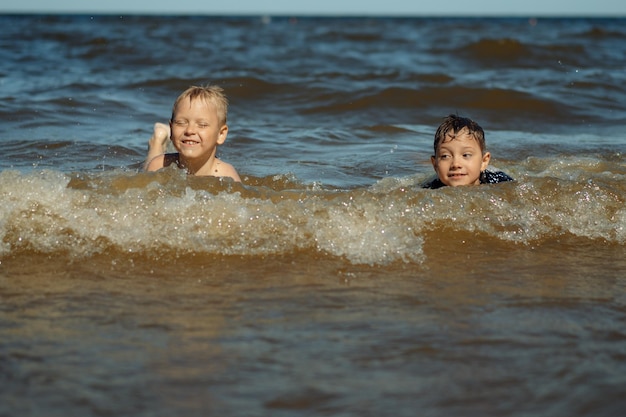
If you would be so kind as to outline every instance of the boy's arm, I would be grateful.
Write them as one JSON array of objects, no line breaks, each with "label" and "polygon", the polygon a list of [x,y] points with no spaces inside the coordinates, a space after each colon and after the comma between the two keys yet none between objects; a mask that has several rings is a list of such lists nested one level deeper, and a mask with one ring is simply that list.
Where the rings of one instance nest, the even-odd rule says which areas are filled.
[{"label": "boy's arm", "polygon": [[144,163],[144,170],[149,170],[150,162],[156,157],[165,153],[167,146],[167,142],[170,137],[170,129],[169,125],[157,122],[154,126],[153,133],[148,143],[149,147],[148,152],[146,159]]},{"label": "boy's arm", "polygon": [[161,154],[146,162],[144,166],[144,171],[149,171],[147,172],[156,171],[165,167],[166,161],[166,156],[165,154]]}]

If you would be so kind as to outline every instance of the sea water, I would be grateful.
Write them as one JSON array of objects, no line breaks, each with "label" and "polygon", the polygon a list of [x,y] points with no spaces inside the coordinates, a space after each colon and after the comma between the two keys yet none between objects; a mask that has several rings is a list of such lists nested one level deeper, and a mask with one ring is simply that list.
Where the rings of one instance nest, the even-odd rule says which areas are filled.
[{"label": "sea water", "polygon": [[[626,268],[625,53],[624,19],[215,17],[209,16],[32,16],[0,16],[0,197],[0,415],[250,415],[615,416],[626,406],[625,272]],[[228,139],[217,153],[238,169],[243,181],[191,177],[174,168],[150,174],[140,171],[154,122],[167,122],[176,96],[190,85],[211,83],[223,86],[230,100]],[[450,112],[473,118],[484,127],[493,165],[516,179],[512,183],[432,190],[421,187],[433,174],[430,158],[436,126]]]}]

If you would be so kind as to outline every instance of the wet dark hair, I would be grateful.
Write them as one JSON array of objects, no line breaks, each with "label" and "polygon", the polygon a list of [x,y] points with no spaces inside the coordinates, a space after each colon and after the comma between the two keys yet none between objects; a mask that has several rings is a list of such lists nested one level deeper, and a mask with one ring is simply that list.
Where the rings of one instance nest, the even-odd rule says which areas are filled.
[{"label": "wet dark hair", "polygon": [[472,136],[478,143],[482,153],[486,152],[486,144],[484,132],[481,126],[471,119],[459,116],[454,114],[451,114],[446,117],[437,130],[434,137],[434,153],[437,154],[438,146],[447,141],[445,140],[450,133],[454,138],[460,132],[465,129],[467,129],[468,134]]}]

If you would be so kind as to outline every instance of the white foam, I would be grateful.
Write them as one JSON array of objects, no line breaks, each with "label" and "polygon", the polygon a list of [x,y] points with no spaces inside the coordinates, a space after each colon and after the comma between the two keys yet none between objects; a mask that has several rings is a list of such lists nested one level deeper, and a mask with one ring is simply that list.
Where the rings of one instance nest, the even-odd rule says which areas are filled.
[{"label": "white foam", "polygon": [[163,254],[202,253],[251,256],[280,255],[302,250],[342,258],[356,264],[386,264],[390,262],[423,262],[424,235],[444,228],[472,233],[497,241],[529,243],[566,234],[624,244],[626,239],[623,191],[600,181],[581,182],[551,177],[535,178],[528,176],[515,183],[486,186],[424,190],[419,177],[384,179],[371,186],[350,190],[324,190],[319,187],[284,190],[235,186],[215,179],[198,182],[178,173],[144,176],[125,173],[94,174],[78,180],[62,173],[50,171],[28,174],[6,171],[0,173],[0,193],[3,203],[0,209],[0,254],[29,250],[45,253],[66,252],[75,257],[86,257],[112,249],[157,257]]}]

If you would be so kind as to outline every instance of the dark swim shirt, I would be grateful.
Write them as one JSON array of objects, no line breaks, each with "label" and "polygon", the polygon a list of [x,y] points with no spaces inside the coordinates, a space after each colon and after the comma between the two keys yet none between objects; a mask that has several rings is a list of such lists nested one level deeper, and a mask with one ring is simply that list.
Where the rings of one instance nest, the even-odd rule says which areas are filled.
[{"label": "dark swim shirt", "polygon": [[[486,170],[481,172],[480,179],[480,184],[494,184],[504,182],[513,181],[514,179],[505,173],[501,171],[492,171]],[[427,183],[421,188],[434,189],[440,188],[446,186],[446,185],[439,180],[439,177]]]}]

